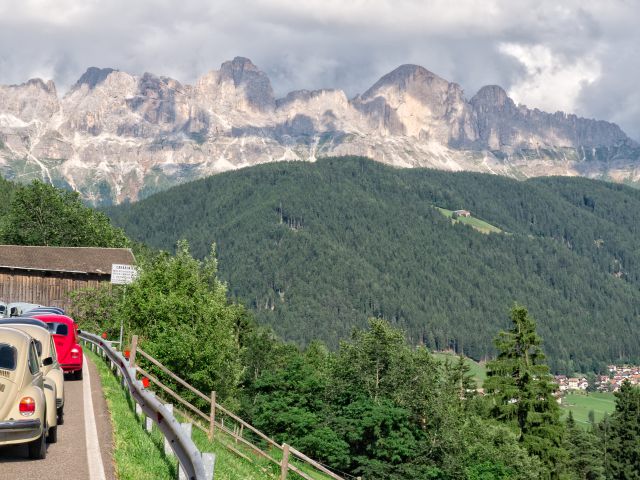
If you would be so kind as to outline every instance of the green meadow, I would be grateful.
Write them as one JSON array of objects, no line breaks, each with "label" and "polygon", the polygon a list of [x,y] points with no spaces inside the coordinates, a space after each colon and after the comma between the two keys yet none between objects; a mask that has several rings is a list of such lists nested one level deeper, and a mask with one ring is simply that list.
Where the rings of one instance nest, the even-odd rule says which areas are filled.
[{"label": "green meadow", "polygon": [[615,397],[613,393],[605,393],[601,392],[585,393],[570,393],[563,397],[561,405],[563,413],[563,417],[567,416],[570,410],[577,424],[584,426],[589,426],[589,412],[594,411],[594,419],[596,423],[603,419],[605,414],[611,414],[615,408]]}]

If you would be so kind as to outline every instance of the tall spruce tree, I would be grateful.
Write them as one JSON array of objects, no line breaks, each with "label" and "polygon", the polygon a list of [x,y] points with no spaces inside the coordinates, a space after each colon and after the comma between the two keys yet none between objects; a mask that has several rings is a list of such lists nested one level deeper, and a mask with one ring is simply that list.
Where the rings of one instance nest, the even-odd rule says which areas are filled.
[{"label": "tall spruce tree", "polygon": [[526,308],[516,305],[511,309],[511,318],[513,325],[510,330],[500,332],[495,342],[498,352],[497,358],[487,364],[487,378],[485,389],[492,403],[491,414],[499,420],[514,425],[519,433],[519,440],[530,453],[540,458],[546,468],[548,478],[559,478],[565,462],[566,452],[563,448],[563,427],[560,421],[559,407],[553,395],[556,387],[549,372],[541,346],[542,340],[536,332],[536,322],[529,316]]},{"label": "tall spruce tree", "polygon": [[568,465],[575,478],[586,480],[603,480],[605,477],[605,471],[601,454],[599,447],[599,440],[593,431],[586,430],[577,426],[571,410],[569,413],[566,423],[567,433],[565,447],[569,456],[568,461]]},{"label": "tall spruce tree", "polygon": [[609,478],[617,480],[631,480],[640,479],[640,388],[632,386],[629,381],[625,379],[619,391],[615,393],[616,399],[615,411],[611,417],[608,431],[607,454],[608,459],[606,467]]}]

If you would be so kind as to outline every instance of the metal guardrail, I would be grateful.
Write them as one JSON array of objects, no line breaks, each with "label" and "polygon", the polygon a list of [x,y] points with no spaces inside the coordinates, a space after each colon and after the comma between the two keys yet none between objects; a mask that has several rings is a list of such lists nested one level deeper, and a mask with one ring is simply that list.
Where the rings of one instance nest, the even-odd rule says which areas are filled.
[{"label": "metal guardrail", "polygon": [[171,411],[151,392],[144,388],[142,382],[136,379],[136,368],[131,368],[129,362],[121,352],[117,351],[111,346],[111,342],[93,334],[85,332],[79,332],[80,338],[102,349],[106,356],[121,372],[124,382],[134,400],[140,407],[143,413],[154,421],[178,459],[183,474],[190,480],[213,480],[214,454],[203,454],[198,450],[190,436],[184,428],[176,419]]},{"label": "metal guardrail", "polygon": [[[286,480],[290,471],[305,480],[315,480],[310,472],[302,469],[300,464],[296,465],[294,461],[300,461],[308,467],[335,480],[346,480],[341,476],[324,465],[312,459],[286,443],[281,445],[224,407],[216,401],[216,392],[212,391],[210,395],[206,395],[172,372],[163,364],[138,346],[138,337],[133,334],[129,358],[129,364],[131,368],[135,368],[144,378],[153,383],[171,398],[179,402],[178,408],[186,408],[188,413],[181,412],[183,416],[190,419],[191,423],[208,435],[209,440],[213,440],[215,432],[220,432],[233,440],[235,446],[222,442],[223,446],[237,455],[253,463],[251,459],[237,448],[239,442],[244,447],[248,448],[252,454],[257,455],[271,462],[280,468],[279,480]],[[151,369],[147,370],[139,365],[140,360],[147,362],[182,387],[186,389],[199,400],[210,404],[209,415],[194,404],[194,400],[188,400],[151,373]],[[276,459],[272,454],[271,449],[280,452],[282,458]],[[266,449],[256,443],[255,437],[266,443]],[[255,439],[244,438],[243,433],[250,432]],[[347,477],[357,480],[361,477],[353,477],[343,472],[339,472]],[[225,424],[225,418],[234,425]],[[206,424],[202,425],[203,419]]]}]

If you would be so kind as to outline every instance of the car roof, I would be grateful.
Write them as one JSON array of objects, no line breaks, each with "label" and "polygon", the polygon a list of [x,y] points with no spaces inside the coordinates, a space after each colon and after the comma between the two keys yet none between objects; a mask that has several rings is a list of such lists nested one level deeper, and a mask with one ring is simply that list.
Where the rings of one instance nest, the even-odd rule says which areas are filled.
[{"label": "car roof", "polygon": [[28,315],[38,313],[51,313],[64,315],[65,313],[63,309],[55,307],[38,307],[24,312],[25,315]]},{"label": "car roof", "polygon": [[62,315],[50,313],[44,313],[42,314],[35,314],[31,317],[37,319],[44,321],[46,323],[56,322],[61,323],[71,324],[75,324],[75,322],[72,318],[65,315]]},{"label": "car roof", "polygon": [[15,317],[11,317],[13,318],[0,319],[0,326],[21,325],[27,325],[40,327],[48,331],[48,327],[46,323],[41,320],[33,318]]},{"label": "car roof", "polygon": [[[31,336],[35,339],[42,343],[48,343],[51,336],[51,334],[47,324],[39,320],[28,318],[30,319],[20,318],[12,318],[10,319],[0,320],[0,326],[5,326],[19,330],[24,332]],[[46,350],[48,353],[48,346]]]},{"label": "car roof", "polygon": [[13,345],[19,345],[23,347],[30,343],[32,338],[31,336],[24,332],[7,326],[0,326],[0,342],[4,343],[8,342]]},{"label": "car roof", "polygon": [[41,307],[42,305],[25,302],[13,302],[7,304],[8,308],[16,307],[20,308],[24,310],[28,308],[29,309],[33,309]]}]

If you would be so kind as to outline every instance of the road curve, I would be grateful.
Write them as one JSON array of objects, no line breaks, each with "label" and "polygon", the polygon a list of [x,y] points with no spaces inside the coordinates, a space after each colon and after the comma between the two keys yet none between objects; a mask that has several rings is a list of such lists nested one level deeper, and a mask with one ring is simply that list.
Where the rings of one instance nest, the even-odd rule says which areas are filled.
[{"label": "road curve", "polygon": [[112,434],[110,416],[102,393],[100,380],[94,364],[85,357],[83,381],[65,380],[65,409],[64,424],[58,427],[58,443],[48,444],[46,460],[28,460],[26,445],[21,445],[0,448],[0,480],[115,480],[115,476],[112,457]]}]

